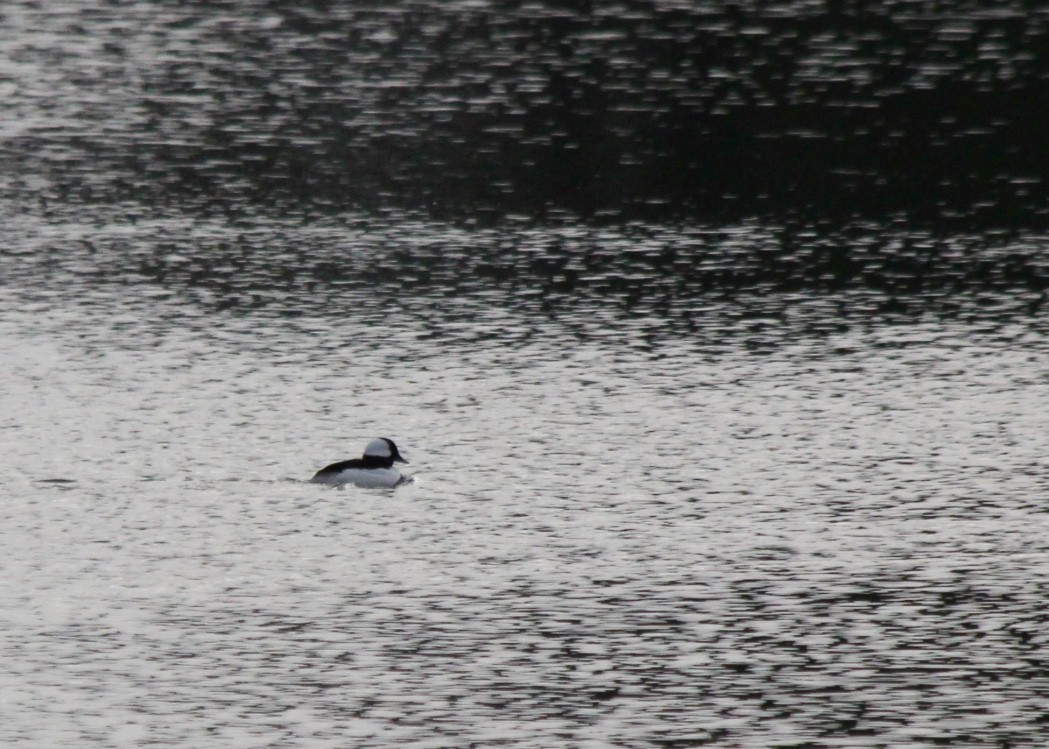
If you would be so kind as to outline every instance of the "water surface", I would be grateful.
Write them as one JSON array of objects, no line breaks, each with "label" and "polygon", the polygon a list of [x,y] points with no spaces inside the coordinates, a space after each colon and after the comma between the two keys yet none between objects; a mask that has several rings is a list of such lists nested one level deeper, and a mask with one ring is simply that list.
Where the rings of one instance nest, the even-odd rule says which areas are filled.
[{"label": "water surface", "polygon": [[[1041,747],[1049,714],[1044,608],[1048,591],[1046,260],[1045,12],[1018,2],[753,3],[404,3],[386,9],[355,3],[14,3],[0,9],[0,563],[0,745],[7,747],[536,747],[624,748]],[[381,435],[397,440],[416,480],[392,492],[309,485],[309,476]]]},{"label": "water surface", "polygon": [[[3,499],[3,743],[14,746],[726,746],[1036,746],[1047,715],[1042,615],[1047,585],[1045,404],[1049,385],[1037,293],[972,273],[975,239],[934,242],[954,262],[919,279],[931,292],[891,295],[873,284],[754,272],[755,248],[765,247],[789,268],[792,246],[771,226],[595,228],[517,224],[475,230],[412,219],[346,218],[302,225],[265,220],[228,224],[175,217],[85,221],[23,215],[8,226],[17,243],[4,260]],[[379,433],[397,439],[417,480],[392,492],[320,487],[304,482],[320,465],[356,454]],[[1025,239],[983,255],[1038,256]],[[857,230],[853,257],[874,238]],[[794,255],[817,252],[815,237]]]}]

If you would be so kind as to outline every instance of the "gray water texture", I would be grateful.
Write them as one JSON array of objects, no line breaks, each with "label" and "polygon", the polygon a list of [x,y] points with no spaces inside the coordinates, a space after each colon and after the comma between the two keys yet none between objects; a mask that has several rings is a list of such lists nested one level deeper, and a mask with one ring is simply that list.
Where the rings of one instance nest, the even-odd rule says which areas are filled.
[{"label": "gray water texture", "polygon": [[[1043,43],[1049,15],[1029,2],[669,2],[565,3],[198,3],[11,0],[0,11],[0,748],[652,748],[1044,747],[1049,726],[1049,481],[1046,208]],[[397,440],[414,481],[393,491],[312,486],[309,476],[380,435]]]},{"label": "gray water texture", "polygon": [[[0,306],[0,597],[0,744],[6,747],[1033,747],[1043,745],[1049,710],[1045,605],[1049,582],[1046,337],[1036,293],[996,287],[970,263],[1024,255],[1037,262],[1040,238],[935,240],[883,227],[789,243],[777,227],[545,226],[509,221],[483,230],[400,216],[230,222],[122,209],[7,214]],[[888,281],[827,290],[817,281],[743,281],[762,247],[796,247],[776,261],[786,268],[821,244],[843,243],[857,258],[888,237],[945,257],[908,298]],[[305,481],[323,464],[358,454],[379,434],[397,440],[415,481],[396,490],[332,489]],[[683,285],[673,263],[707,271]]]},{"label": "gray water texture", "polygon": [[191,203],[199,209],[238,211],[244,201],[274,205],[303,202],[323,209],[405,207],[470,218],[480,213],[543,213],[552,207],[617,218],[684,216],[735,220],[755,215],[878,217],[903,212],[930,221],[989,222],[1007,226],[1047,223],[1046,103],[1048,8],[1016,0],[885,1],[876,3],[807,0],[532,2],[414,0],[398,3],[253,1],[206,3],[9,0],[0,7],[0,195],[22,199]]}]

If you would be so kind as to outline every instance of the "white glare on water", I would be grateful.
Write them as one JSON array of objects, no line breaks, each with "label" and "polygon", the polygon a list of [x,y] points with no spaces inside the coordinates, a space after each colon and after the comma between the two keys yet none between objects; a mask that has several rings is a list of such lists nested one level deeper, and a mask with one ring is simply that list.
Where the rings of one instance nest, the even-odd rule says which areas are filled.
[{"label": "white glare on water", "polygon": [[[749,302],[700,296],[619,302],[615,268],[573,290],[534,292],[540,282],[510,256],[503,282],[454,273],[471,253],[398,260],[417,292],[366,275],[405,246],[395,229],[373,229],[366,244],[357,230],[258,227],[255,252],[231,258],[184,242],[167,255],[154,242],[171,227],[148,224],[120,241],[108,230],[50,227],[62,255],[10,255],[2,319],[0,590],[0,742],[7,746],[658,746],[676,742],[757,748],[781,744],[923,746],[1036,735],[1045,715],[1043,612],[1047,579],[1044,343],[1033,326],[929,318],[914,324],[861,323],[812,294],[766,293]],[[394,491],[329,488],[305,482],[323,464],[359,454],[368,438],[395,438],[416,481]],[[411,232],[445,248],[500,238],[418,225]],[[640,290],[674,288],[674,274],[636,272]],[[95,247],[77,255],[61,234]],[[615,232],[587,245],[616,248]],[[733,317],[750,302],[767,314]],[[533,263],[556,262],[537,248]]]}]

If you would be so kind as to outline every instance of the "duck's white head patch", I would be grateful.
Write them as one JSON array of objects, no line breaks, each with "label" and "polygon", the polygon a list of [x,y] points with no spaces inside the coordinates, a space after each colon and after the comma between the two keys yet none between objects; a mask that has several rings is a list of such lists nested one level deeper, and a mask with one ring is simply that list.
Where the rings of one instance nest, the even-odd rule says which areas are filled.
[{"label": "duck's white head patch", "polygon": [[387,440],[383,438],[377,438],[370,441],[367,445],[364,452],[364,456],[387,458],[392,457],[391,449]]}]

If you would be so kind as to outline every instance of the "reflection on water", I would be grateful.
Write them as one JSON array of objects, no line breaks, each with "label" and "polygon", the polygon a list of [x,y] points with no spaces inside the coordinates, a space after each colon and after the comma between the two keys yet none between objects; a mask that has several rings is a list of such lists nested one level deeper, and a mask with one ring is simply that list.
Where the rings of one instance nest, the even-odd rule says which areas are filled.
[{"label": "reflection on water", "polygon": [[[631,746],[1018,746],[1038,744],[1047,716],[1042,612],[1047,589],[1044,326],[1038,314],[1045,271],[1036,234],[939,237],[888,227],[806,234],[759,223],[718,228],[634,224],[616,228],[506,222],[489,228],[447,226],[402,216],[301,222],[65,213],[9,214],[1,332],[5,353],[0,409],[2,592],[2,744],[17,746]],[[322,488],[305,482],[320,465],[357,454],[366,438],[389,434],[411,455],[416,482],[392,492]]]},{"label": "reflection on water", "polygon": [[[179,215],[151,218],[132,206],[97,212],[88,223],[75,211],[7,211],[5,229],[13,248],[7,271],[23,304],[46,303],[56,286],[90,281],[79,297],[90,317],[99,298],[118,298],[125,309],[137,301],[179,319],[179,326],[213,328],[212,312],[251,324],[261,318],[306,335],[281,344],[317,346],[313,326],[339,314],[346,319],[346,333],[323,342],[331,351],[396,335],[450,342],[525,345],[555,335],[652,351],[669,337],[713,347],[728,339],[759,349],[783,344],[796,334],[822,336],[879,323],[910,323],[928,319],[996,324],[1021,321],[1042,331],[1038,316],[1049,281],[1043,234],[1008,230],[945,236],[886,223],[854,225],[837,229],[749,223],[717,226],[631,223],[616,227],[596,227],[570,222],[540,225],[510,221],[487,227],[449,225],[406,216],[314,218],[304,224],[262,217],[234,222]],[[115,323],[120,331],[139,326],[123,345],[148,343],[156,312]]]},{"label": "reflection on water", "polygon": [[1020,1],[942,2],[928,9],[908,0],[888,0],[873,6],[844,2],[729,2],[503,3],[484,0],[454,4],[420,0],[390,8],[357,3],[288,4],[256,0],[224,5],[150,2],[118,6],[93,0],[56,4],[15,1],[1,10],[0,45],[10,53],[0,72],[0,88],[9,112],[0,128],[0,186],[4,195],[29,191],[47,199],[130,200],[235,207],[247,198],[274,206],[304,202],[321,207],[400,206],[470,216],[486,211],[538,213],[551,206],[607,216],[875,215],[901,211],[928,220],[955,219],[1006,224],[1046,220],[1046,151],[1036,103],[1045,100],[1046,57],[1040,53],[1049,15]]}]

